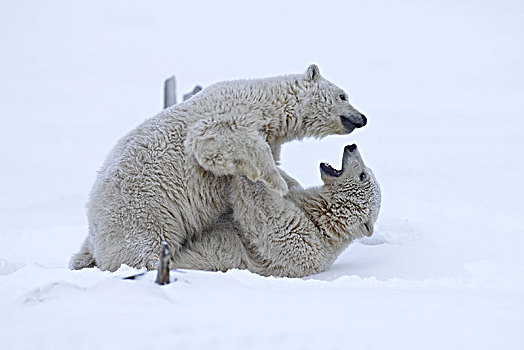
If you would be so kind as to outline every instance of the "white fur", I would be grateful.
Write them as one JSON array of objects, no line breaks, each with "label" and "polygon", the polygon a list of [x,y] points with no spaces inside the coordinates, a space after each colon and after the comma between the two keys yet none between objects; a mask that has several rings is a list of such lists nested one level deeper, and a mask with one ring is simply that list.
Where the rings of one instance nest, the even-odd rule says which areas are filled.
[{"label": "white fur", "polygon": [[115,270],[122,264],[139,267],[155,268],[162,241],[167,241],[171,250],[176,253],[190,240],[194,240],[230,206],[229,199],[230,185],[235,176],[244,175],[251,180],[264,182],[277,194],[287,194],[288,188],[277,167],[281,145],[285,142],[307,136],[322,137],[331,134],[341,134],[352,132],[341,125],[340,114],[361,125],[364,117],[346,101],[341,100],[342,90],[320,76],[317,66],[311,65],[305,74],[291,75],[273,78],[224,82],[210,86],[188,100],[165,110],[145,122],[120,140],[111,152],[99,172],[87,205],[89,232],[80,252],[72,257],[69,267],[76,269],[95,265],[104,270]]},{"label": "white fur", "polygon": [[[255,184],[240,176],[234,178],[232,195],[233,211],[225,215],[211,228],[205,231],[199,240],[191,243],[177,256],[173,257],[172,266],[182,268],[213,270],[226,270],[232,268],[248,269],[259,274],[292,277],[300,277],[320,272],[328,268],[344,248],[354,239],[371,235],[379,212],[381,197],[379,186],[370,169],[366,168],[361,159],[357,149],[346,160],[343,174],[339,177],[330,177],[323,173],[324,184],[320,187],[304,190],[294,185],[286,199],[270,191],[261,183]],[[362,173],[366,174],[364,181],[359,177]]]}]

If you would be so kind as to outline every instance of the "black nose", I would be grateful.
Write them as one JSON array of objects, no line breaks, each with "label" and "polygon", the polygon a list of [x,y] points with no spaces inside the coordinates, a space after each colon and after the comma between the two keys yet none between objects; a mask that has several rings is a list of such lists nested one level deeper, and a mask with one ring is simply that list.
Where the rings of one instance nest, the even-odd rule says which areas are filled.
[{"label": "black nose", "polygon": [[352,152],[357,148],[356,144],[351,144],[353,145],[349,145],[345,147],[345,151],[346,149],[347,151]]},{"label": "black nose", "polygon": [[355,126],[358,128],[360,128],[366,125],[367,123],[367,118],[364,116],[366,115],[360,114],[360,116],[362,120],[362,122],[360,123],[355,123]]}]

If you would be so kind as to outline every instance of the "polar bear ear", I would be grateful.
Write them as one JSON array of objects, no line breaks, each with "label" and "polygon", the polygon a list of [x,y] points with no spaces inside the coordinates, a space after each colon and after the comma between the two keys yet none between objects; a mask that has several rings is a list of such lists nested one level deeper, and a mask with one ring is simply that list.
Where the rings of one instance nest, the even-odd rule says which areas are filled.
[{"label": "polar bear ear", "polygon": [[311,81],[315,81],[319,80],[320,76],[320,74],[318,66],[314,64],[311,64],[307,69],[306,74],[306,78]]}]

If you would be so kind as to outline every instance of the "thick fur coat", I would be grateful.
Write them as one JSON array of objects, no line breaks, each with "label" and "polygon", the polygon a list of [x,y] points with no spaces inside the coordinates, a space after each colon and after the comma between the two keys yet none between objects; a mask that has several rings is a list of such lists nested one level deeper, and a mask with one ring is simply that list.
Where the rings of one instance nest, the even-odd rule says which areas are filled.
[{"label": "thick fur coat", "polygon": [[259,274],[292,277],[302,277],[323,271],[331,265],[339,254],[355,239],[371,235],[380,208],[381,196],[380,188],[371,170],[365,166],[355,145],[345,147],[341,171],[337,171],[326,164],[320,165],[324,186],[303,190],[295,183],[290,183],[290,193],[284,198],[270,191],[262,183],[253,183],[244,177],[235,177],[232,194],[233,211],[225,215],[210,229],[204,232],[198,241],[191,242],[172,263],[173,267],[224,271],[231,268],[248,269]]},{"label": "thick fur coat", "polygon": [[321,137],[332,134],[346,134],[366,124],[366,118],[349,104],[346,92],[320,76],[317,66],[311,65],[305,74],[291,75],[273,78],[223,82],[210,86],[188,100],[165,110],[145,122],[120,140],[111,152],[99,172],[87,205],[89,232],[79,252],[71,258],[70,267],[74,269],[96,266],[104,270],[114,271],[122,264],[155,269],[162,240],[166,241],[175,255],[190,241],[198,240],[198,236],[214,223],[231,206],[238,210],[239,206],[230,202],[231,185],[236,176],[244,176],[253,181],[262,181],[275,194],[282,195],[288,193],[288,186],[277,166],[281,144],[308,136]]}]

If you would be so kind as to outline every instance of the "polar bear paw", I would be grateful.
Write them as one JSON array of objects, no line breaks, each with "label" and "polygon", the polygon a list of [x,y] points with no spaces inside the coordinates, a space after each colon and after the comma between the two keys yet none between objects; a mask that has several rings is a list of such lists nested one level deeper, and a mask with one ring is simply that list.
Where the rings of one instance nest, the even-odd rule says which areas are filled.
[{"label": "polar bear paw", "polygon": [[269,176],[264,176],[260,177],[259,181],[265,183],[269,190],[270,190],[282,196],[285,196],[289,191],[288,185],[287,184],[278,171],[275,171],[268,175]]},{"label": "polar bear paw", "polygon": [[281,175],[276,167],[266,167],[264,171],[259,169],[256,165],[251,162],[247,161],[237,161],[237,169],[239,173],[247,177],[250,181],[255,182],[259,181],[265,184],[268,189],[282,196],[286,195],[289,190],[287,183]]}]

